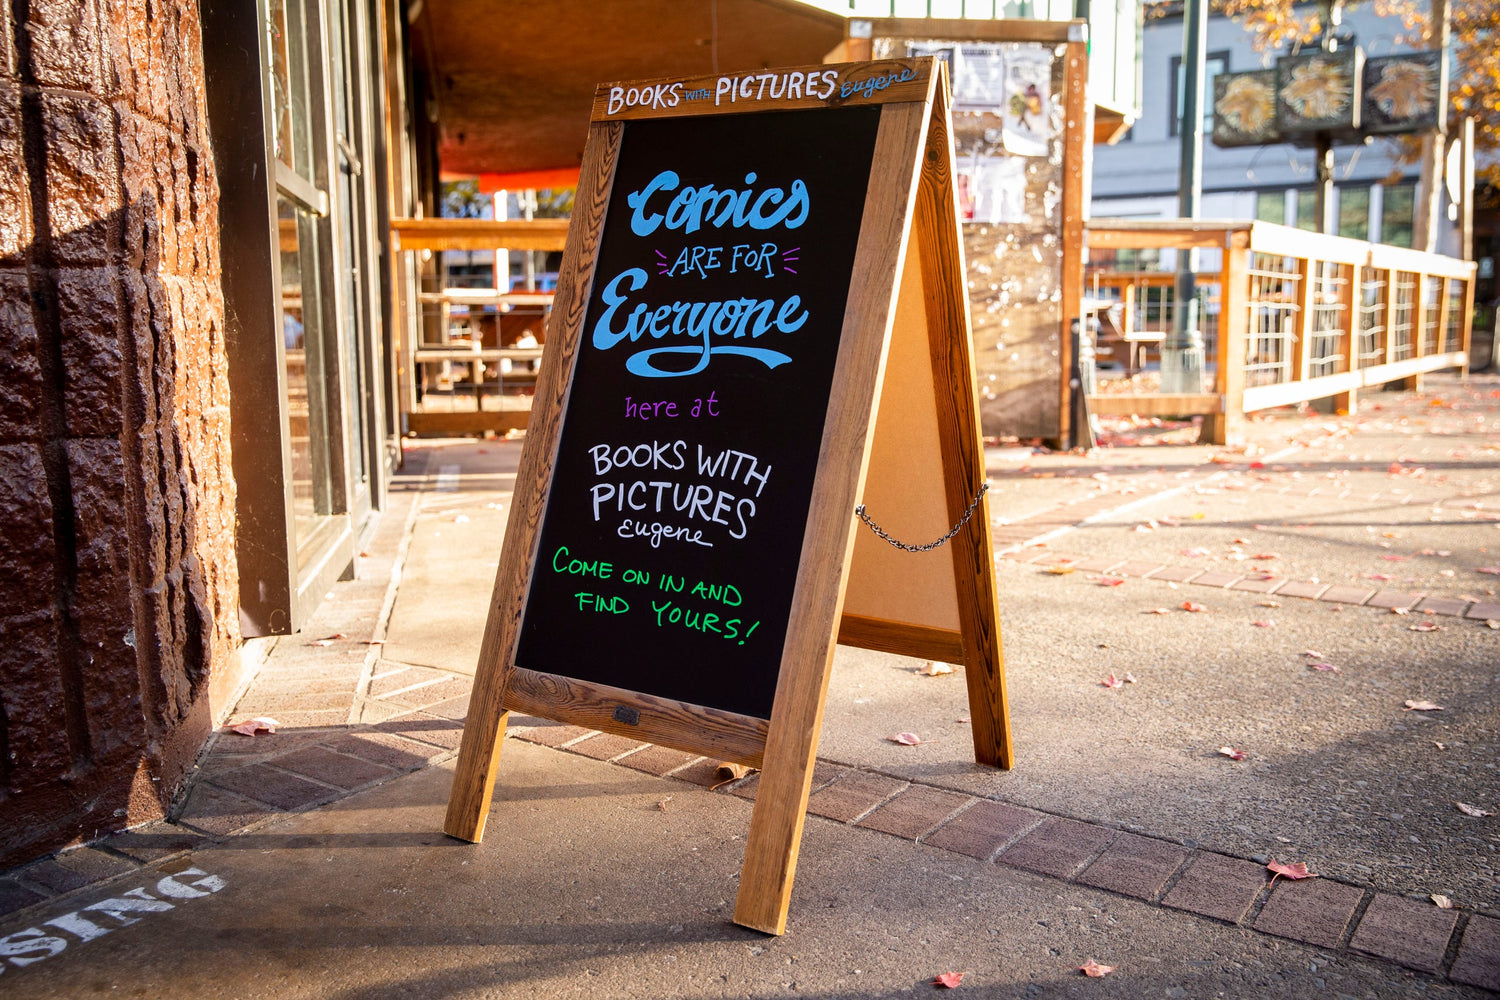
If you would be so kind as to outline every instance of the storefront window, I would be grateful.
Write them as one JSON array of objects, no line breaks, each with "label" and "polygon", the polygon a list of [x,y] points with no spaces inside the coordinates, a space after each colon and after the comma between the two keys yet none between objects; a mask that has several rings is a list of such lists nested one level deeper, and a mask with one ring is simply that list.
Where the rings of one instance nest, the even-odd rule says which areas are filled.
[{"label": "storefront window", "polygon": [[311,147],[304,23],[306,18],[300,0],[270,0],[267,27],[270,62],[270,86],[273,109],[272,118],[272,137],[274,153],[281,162],[304,177],[311,179]]},{"label": "storefront window", "polygon": [[1411,248],[1413,240],[1414,204],[1415,187],[1411,183],[1384,187],[1381,232],[1381,243]]}]

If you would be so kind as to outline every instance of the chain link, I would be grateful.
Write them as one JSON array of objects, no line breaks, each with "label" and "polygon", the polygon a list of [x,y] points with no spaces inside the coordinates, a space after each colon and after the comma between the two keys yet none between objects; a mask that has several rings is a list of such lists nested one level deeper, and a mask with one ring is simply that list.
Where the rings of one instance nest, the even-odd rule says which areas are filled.
[{"label": "chain link", "polygon": [[910,552],[924,552],[934,550],[952,539],[970,520],[979,502],[990,487],[986,481],[979,488],[961,518],[946,535],[930,543],[923,545],[915,545],[904,543],[894,538],[874,522],[866,512],[865,504],[858,505],[855,510],[856,515],[878,536],[897,548]]}]

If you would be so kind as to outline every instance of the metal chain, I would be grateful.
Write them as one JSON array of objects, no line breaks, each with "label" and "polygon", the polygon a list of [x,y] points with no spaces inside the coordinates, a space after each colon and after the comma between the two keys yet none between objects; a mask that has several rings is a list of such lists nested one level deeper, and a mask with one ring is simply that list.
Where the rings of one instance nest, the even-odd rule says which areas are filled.
[{"label": "metal chain", "polygon": [[878,536],[897,548],[910,552],[925,552],[938,548],[954,537],[970,520],[980,500],[990,487],[986,481],[979,488],[961,518],[946,535],[930,543],[923,545],[915,545],[904,543],[894,538],[874,522],[866,512],[865,504],[858,505],[855,510],[856,515]]}]

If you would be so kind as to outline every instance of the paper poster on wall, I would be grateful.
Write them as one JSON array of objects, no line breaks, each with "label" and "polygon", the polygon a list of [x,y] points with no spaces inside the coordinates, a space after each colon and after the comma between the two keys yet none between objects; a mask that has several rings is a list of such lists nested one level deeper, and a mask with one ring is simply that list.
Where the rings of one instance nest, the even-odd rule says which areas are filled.
[{"label": "paper poster on wall", "polygon": [[976,223],[1025,223],[1030,221],[1025,205],[1025,160],[1008,156],[987,156],[975,154],[959,158],[956,174],[960,221]]},{"label": "paper poster on wall", "polygon": [[996,112],[1006,99],[1005,78],[1005,56],[1000,45],[959,45],[949,42],[912,42],[907,45],[908,53],[913,56],[937,56],[948,65],[954,111]]},{"label": "paper poster on wall", "polygon": [[1005,99],[1002,108],[1004,145],[1008,151],[1017,156],[1046,156],[1052,135],[1052,101],[1050,91],[1052,57],[1049,51],[1038,46],[1018,46],[1010,47],[1005,57],[1004,83]]}]

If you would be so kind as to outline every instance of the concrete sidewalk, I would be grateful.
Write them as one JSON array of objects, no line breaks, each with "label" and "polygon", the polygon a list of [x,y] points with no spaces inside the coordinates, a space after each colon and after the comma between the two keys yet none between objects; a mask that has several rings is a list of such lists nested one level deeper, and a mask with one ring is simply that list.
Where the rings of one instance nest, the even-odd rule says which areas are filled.
[{"label": "concrete sidewalk", "polygon": [[[1500,988],[1500,826],[1455,804],[1499,812],[1500,653],[1495,568],[1500,562],[1500,379],[1431,382],[1425,394],[1367,394],[1360,417],[1289,416],[1254,422],[1247,448],[1108,448],[1086,457],[996,450],[990,461],[1008,681],[1019,766],[1002,774],[972,765],[962,676],[922,676],[913,660],[845,648],[838,652],[787,936],[772,940],[729,923],[755,779],[718,787],[713,761],[539,720],[514,721],[484,845],[461,845],[439,832],[519,451],[517,442],[416,442],[352,582],[339,584],[307,630],[274,643],[234,719],[271,714],[284,725],[275,736],[219,735],[173,823],[156,824],[10,872],[0,882],[0,953],[5,996],[76,996],[113,989],[212,996],[878,996],[926,988],[938,972],[966,971],[961,989],[992,996],[1481,996]],[[1269,884],[1268,859],[1306,862],[1319,879]],[[1117,968],[1098,981],[1076,971],[1089,958]],[[896,731],[917,731],[918,747],[886,741]],[[1404,711],[1406,701],[1435,701],[1442,710]]]}]

